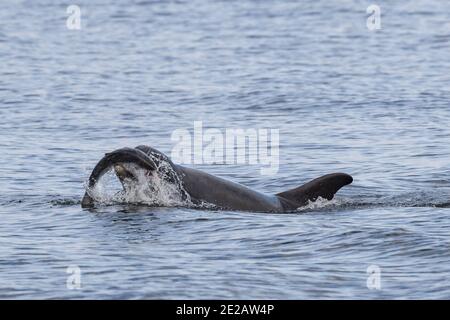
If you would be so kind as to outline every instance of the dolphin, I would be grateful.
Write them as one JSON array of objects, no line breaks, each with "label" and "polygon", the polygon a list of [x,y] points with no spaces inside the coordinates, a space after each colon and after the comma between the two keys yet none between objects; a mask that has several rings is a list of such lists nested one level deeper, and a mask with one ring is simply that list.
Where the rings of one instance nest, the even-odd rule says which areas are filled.
[{"label": "dolphin", "polygon": [[[215,209],[224,210],[268,212],[292,212],[301,207],[315,201],[320,197],[328,200],[332,199],[339,189],[353,182],[353,178],[349,175],[344,173],[335,173],[324,175],[296,188],[275,194],[265,194],[251,189],[245,186],[207,173],[196,169],[184,167],[173,163],[165,154],[149,146],[141,145],[134,148],[121,148],[105,155],[94,168],[89,178],[86,192],[81,203],[82,207],[86,208],[95,206],[95,199],[89,194],[89,190],[94,187],[103,174],[113,168],[122,185],[125,192],[138,183],[147,183],[151,185],[155,178],[168,183],[178,192],[180,199],[188,201],[194,205],[209,204]],[[144,181],[138,174],[138,169],[145,172]]]}]

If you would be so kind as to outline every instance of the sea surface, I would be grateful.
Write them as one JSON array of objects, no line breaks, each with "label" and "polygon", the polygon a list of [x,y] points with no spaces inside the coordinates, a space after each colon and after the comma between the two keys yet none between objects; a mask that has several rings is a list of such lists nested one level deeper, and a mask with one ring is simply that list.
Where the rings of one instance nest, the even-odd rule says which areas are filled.
[{"label": "sea surface", "polygon": [[[450,299],[450,1],[250,1],[189,1],[101,0],[97,1],[1,0],[0,13],[0,298],[13,299],[176,299]],[[322,201],[288,214],[238,212],[124,204],[100,205],[92,209],[82,209],[80,203],[90,171],[105,153],[121,147],[148,144],[170,155],[176,143],[170,138],[178,128],[193,132],[194,122],[201,122],[205,128],[279,129],[279,169],[272,175],[262,175],[260,164],[196,164],[188,165],[268,193],[283,192],[329,172],[347,172],[355,178],[353,184],[342,189],[331,202]],[[381,9],[381,29],[368,30],[366,7],[376,3]],[[81,30],[67,24],[69,3],[81,8]]]}]

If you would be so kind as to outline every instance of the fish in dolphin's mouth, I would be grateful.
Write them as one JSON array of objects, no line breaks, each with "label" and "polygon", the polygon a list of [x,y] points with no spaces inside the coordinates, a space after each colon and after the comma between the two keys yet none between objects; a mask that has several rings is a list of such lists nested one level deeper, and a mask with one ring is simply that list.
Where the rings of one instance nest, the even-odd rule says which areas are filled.
[{"label": "fish in dolphin's mouth", "polygon": [[125,168],[124,164],[120,164],[120,163],[114,165],[114,170],[116,175],[119,179],[121,181],[129,180],[134,181],[136,181],[136,176],[130,171]]},{"label": "fish in dolphin's mouth", "polygon": [[139,177],[143,176],[147,177],[149,181],[152,176],[152,171],[144,169],[133,164],[127,163],[118,163],[113,165],[114,171],[116,175],[124,187],[129,185],[133,183],[139,183]]},{"label": "fish in dolphin's mouth", "polygon": [[123,188],[122,194],[129,197],[131,193],[138,191],[145,192],[150,195],[150,193],[155,192],[156,187],[154,186],[158,184],[158,176],[156,171],[143,168],[138,165],[134,163],[118,163],[113,165],[114,172],[121,184]]}]

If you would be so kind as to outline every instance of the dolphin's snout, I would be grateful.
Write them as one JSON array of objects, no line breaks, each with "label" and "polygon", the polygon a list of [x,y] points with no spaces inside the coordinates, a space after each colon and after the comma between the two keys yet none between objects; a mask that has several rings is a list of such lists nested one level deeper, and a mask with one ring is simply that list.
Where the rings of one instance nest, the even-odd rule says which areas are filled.
[{"label": "dolphin's snout", "polygon": [[94,199],[90,196],[89,196],[88,192],[85,192],[85,194],[82,200],[81,204],[82,208],[89,208],[94,206]]}]

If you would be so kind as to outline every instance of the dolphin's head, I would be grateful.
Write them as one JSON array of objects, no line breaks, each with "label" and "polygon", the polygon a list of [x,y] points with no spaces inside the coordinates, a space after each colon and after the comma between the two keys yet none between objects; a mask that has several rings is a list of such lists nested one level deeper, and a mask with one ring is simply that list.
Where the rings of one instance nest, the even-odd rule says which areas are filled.
[{"label": "dolphin's head", "polygon": [[[97,165],[94,169],[89,180],[89,188],[92,188],[102,175],[112,167],[115,173],[122,185],[125,196],[134,195],[133,197],[145,197],[149,199],[159,198],[161,194],[180,194],[182,199],[186,199],[178,173],[178,169],[166,155],[155,149],[148,146],[141,145],[135,148],[123,148],[107,154]],[[82,202],[82,206],[92,206],[94,201],[87,192]],[[171,189],[174,192],[167,192],[167,188]]]}]

